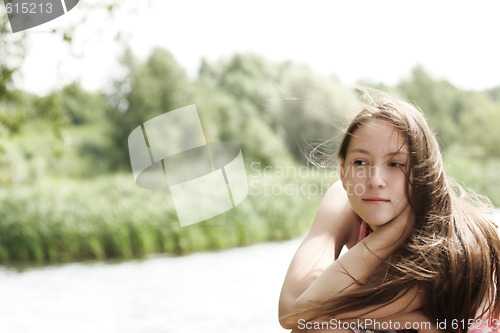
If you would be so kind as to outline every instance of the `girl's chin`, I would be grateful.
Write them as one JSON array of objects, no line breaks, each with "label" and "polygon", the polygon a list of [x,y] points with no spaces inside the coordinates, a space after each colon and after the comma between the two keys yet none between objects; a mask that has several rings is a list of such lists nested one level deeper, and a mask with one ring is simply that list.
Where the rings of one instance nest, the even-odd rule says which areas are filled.
[{"label": "girl's chin", "polygon": [[389,219],[371,219],[369,220],[365,220],[365,221],[373,230],[377,229],[377,228],[382,226],[391,220]]}]

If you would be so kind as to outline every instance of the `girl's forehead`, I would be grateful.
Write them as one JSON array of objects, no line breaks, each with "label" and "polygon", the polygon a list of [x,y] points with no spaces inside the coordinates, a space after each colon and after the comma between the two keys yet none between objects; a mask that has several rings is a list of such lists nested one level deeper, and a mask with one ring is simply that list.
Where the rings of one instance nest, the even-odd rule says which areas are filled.
[{"label": "girl's forehead", "polygon": [[407,152],[407,146],[404,138],[401,132],[397,128],[385,121],[373,119],[361,125],[354,131],[349,144],[348,151],[359,150],[363,150],[374,153]]}]

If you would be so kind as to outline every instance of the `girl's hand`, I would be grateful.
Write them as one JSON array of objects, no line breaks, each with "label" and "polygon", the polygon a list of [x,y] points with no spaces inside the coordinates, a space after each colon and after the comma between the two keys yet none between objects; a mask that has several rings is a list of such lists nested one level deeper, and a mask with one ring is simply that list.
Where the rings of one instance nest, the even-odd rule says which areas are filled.
[{"label": "girl's hand", "polygon": [[414,226],[414,218],[410,206],[408,205],[403,212],[390,221],[376,229],[375,231],[366,238],[366,241],[370,243],[370,249],[381,254],[382,257],[386,257],[398,248],[403,243],[413,230]]},{"label": "girl's hand", "polygon": [[[391,255],[404,241],[413,229],[414,221],[409,219],[411,211],[408,206],[401,214],[376,230],[332,263],[297,300],[296,305],[297,310],[306,310],[311,302],[334,296],[357,287],[355,281],[364,282],[373,271],[379,267],[381,260]],[[380,318],[387,317],[402,311],[412,311],[421,307],[423,301],[422,296],[415,287],[393,302],[383,306],[378,306],[367,305],[366,308],[339,315],[336,319],[355,318],[369,312],[373,318]]]}]

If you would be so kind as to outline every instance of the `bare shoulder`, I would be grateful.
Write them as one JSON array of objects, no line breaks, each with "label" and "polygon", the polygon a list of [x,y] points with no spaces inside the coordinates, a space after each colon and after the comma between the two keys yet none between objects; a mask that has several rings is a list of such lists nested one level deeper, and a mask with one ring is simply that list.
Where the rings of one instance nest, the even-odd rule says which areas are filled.
[{"label": "bare shoulder", "polygon": [[345,245],[357,237],[357,234],[361,220],[353,211],[348,199],[347,194],[339,180],[332,185],[323,198],[317,212],[309,234],[313,236],[321,234],[326,235],[333,238],[337,244]]},{"label": "bare shoulder", "polygon": [[311,285],[332,263],[337,257],[353,229],[359,227],[358,219],[352,209],[341,183],[337,181],[329,190],[324,197],[318,209],[310,230],[297,250],[287,272],[280,297],[279,312],[281,325],[285,328],[296,328],[297,322],[287,320],[286,315],[295,313],[297,300]]}]

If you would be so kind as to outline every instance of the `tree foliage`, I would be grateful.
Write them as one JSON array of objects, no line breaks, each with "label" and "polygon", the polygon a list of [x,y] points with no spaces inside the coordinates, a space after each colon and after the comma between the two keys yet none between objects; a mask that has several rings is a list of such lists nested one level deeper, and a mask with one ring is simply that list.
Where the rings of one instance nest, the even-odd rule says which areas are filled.
[{"label": "tree foliage", "polygon": [[432,128],[436,131],[443,149],[446,150],[460,145],[462,151],[469,153],[476,157],[500,157],[500,149],[498,145],[500,137],[497,128],[500,124],[500,102],[497,98],[494,89],[485,92],[465,91],[459,89],[447,81],[435,79],[424,70],[421,66],[417,66],[412,72],[410,79],[401,82],[398,86],[405,94],[421,108],[428,119]]},{"label": "tree foliage", "polygon": [[[157,47],[144,59],[138,59],[131,50],[126,50],[120,61],[126,74],[116,80],[111,93],[104,97],[101,93],[87,92],[76,82],[43,96],[35,96],[16,90],[9,75],[3,77],[2,95],[0,99],[0,122],[4,138],[17,132],[22,133],[22,125],[33,121],[43,121],[51,125],[54,135],[62,140],[64,128],[90,128],[81,132],[90,134],[84,139],[79,139],[72,149],[78,149],[77,154],[105,165],[100,171],[130,170],[127,142],[128,135],[134,128],[163,113],[191,104],[196,104],[207,140],[233,142],[241,146],[246,163],[259,162],[262,166],[290,164],[293,158],[303,163],[308,150],[328,140],[332,143],[327,153],[333,153],[346,123],[360,107],[354,92],[334,78],[318,75],[306,67],[287,62],[275,63],[253,53],[238,53],[211,63],[203,59],[197,78],[189,78],[170,52]],[[496,128],[500,123],[500,101],[497,87],[484,92],[464,91],[445,80],[434,79],[423,67],[418,66],[396,87],[423,110],[432,128],[436,131],[444,153],[457,154],[478,159],[500,158],[500,133]],[[67,148],[57,150],[59,155],[66,153]]]},{"label": "tree foliage", "polygon": [[356,111],[359,104],[353,91],[341,85],[336,79],[321,76],[313,72],[308,67],[294,66],[289,69],[283,77],[281,83],[283,95],[278,104],[278,120],[283,130],[284,138],[288,148],[297,160],[303,161],[310,150],[330,140],[330,153],[334,153],[335,147],[342,135],[346,120]]},{"label": "tree foliage", "polygon": [[65,86],[61,89],[59,94],[62,111],[68,122],[74,125],[80,126],[82,125],[104,121],[103,112],[107,105],[107,101],[105,97],[102,93],[94,92],[89,92],[83,89],[78,82],[74,82]]},{"label": "tree foliage", "polygon": [[115,91],[109,98],[110,105],[107,114],[108,122],[107,131],[110,141],[110,149],[114,152],[112,164],[113,169],[129,169],[127,138],[131,131],[151,118],[186,105],[188,101],[189,87],[188,80],[184,70],[179,66],[171,53],[163,49],[155,48],[147,59],[142,63],[135,58],[131,51],[127,50],[122,58],[121,62],[127,72],[126,77],[115,82]]},{"label": "tree foliage", "polygon": [[[262,101],[266,97],[260,97],[257,87],[261,83],[271,87],[272,83],[269,72],[261,73],[266,66],[263,60],[250,56],[237,55],[238,61],[231,61],[229,65],[221,64],[212,66],[205,62],[200,71],[200,77],[195,80],[188,79],[184,71],[177,63],[170,52],[156,48],[144,62],[139,61],[129,50],[121,60],[128,74],[124,80],[117,81],[115,92],[110,98],[111,106],[108,112],[110,142],[117,152],[115,168],[129,168],[127,138],[133,129],[148,120],[169,111],[191,104],[196,104],[208,141],[222,141],[238,143],[241,147],[246,161],[254,161],[267,165],[290,160],[286,147],[275,134],[271,125],[263,118],[265,105]],[[256,71],[247,78],[241,71],[249,74],[249,67]]]},{"label": "tree foliage", "polygon": [[214,83],[216,87],[237,100],[247,102],[253,106],[258,112],[262,120],[274,129],[279,126],[275,107],[271,103],[280,97],[280,85],[283,74],[290,67],[290,63],[275,64],[254,53],[237,53],[228,59],[222,59],[212,64],[208,63],[205,59],[202,60],[199,72],[199,78]]},{"label": "tree foliage", "polygon": [[422,66],[418,66],[413,69],[410,79],[402,82],[398,86],[408,97],[412,101],[416,103],[424,112],[435,132],[436,132],[442,146],[446,147],[457,140],[461,134],[459,126],[461,116],[464,111],[463,104],[460,93],[460,90],[444,80],[436,80],[429,75]]},{"label": "tree foliage", "polygon": [[237,100],[240,105],[247,103],[255,110],[255,114],[284,142],[287,149],[297,161],[305,162],[308,149],[333,138],[337,138],[341,130],[346,117],[357,106],[355,96],[352,91],[344,87],[336,79],[324,77],[314,73],[306,67],[287,62],[279,64],[273,63],[255,54],[250,53],[246,54],[237,53],[228,59],[223,59],[213,64],[203,61],[200,70],[200,78],[214,83],[216,87]]}]

